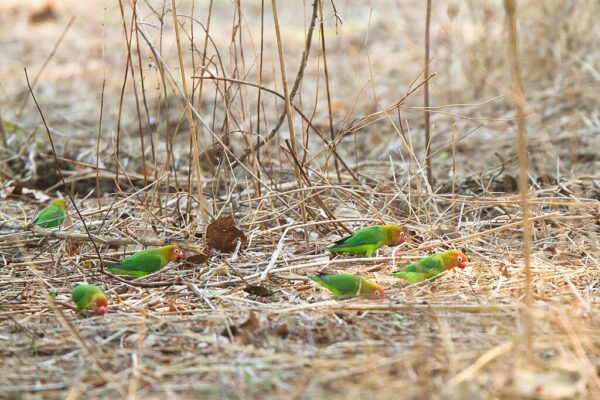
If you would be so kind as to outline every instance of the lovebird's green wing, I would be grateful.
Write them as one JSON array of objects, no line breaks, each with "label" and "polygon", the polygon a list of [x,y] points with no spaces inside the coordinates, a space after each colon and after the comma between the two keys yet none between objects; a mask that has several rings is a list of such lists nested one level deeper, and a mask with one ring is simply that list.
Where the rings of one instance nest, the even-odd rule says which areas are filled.
[{"label": "lovebird's green wing", "polygon": [[52,228],[61,226],[64,222],[65,218],[65,214],[64,210],[53,204],[51,204],[39,211],[35,216],[33,220],[34,224],[43,228]]},{"label": "lovebird's green wing", "polygon": [[340,240],[336,242],[334,247],[341,247],[361,245],[370,244],[375,244],[379,242],[383,242],[385,237],[385,233],[384,229],[382,225],[375,225],[373,226],[367,227],[359,230],[353,234]]},{"label": "lovebird's green wing", "polygon": [[401,270],[391,274],[394,276],[405,280],[412,284],[428,279],[432,278],[445,271],[443,259],[437,255],[433,255],[408,265]]},{"label": "lovebird's green wing", "polygon": [[443,272],[444,268],[444,263],[442,258],[438,255],[433,255],[424,258],[420,260],[405,267],[403,270],[407,272],[425,272],[436,271]]},{"label": "lovebird's green wing", "polygon": [[359,294],[361,278],[357,276],[346,274],[332,274],[330,275],[307,276],[312,280],[331,291],[335,298],[336,297],[353,296]]},{"label": "lovebird's green wing", "polygon": [[351,235],[336,242],[335,245],[330,247],[329,250],[333,252],[348,252],[358,254],[363,254],[370,257],[373,252],[384,244],[385,232],[382,225],[374,225],[360,230]]},{"label": "lovebird's green wing", "polygon": [[157,271],[164,267],[167,263],[167,262],[156,248],[139,252],[127,257],[120,261],[109,265],[106,269],[110,272],[138,277],[144,276]]},{"label": "lovebird's green wing", "polygon": [[78,310],[82,310],[87,309],[90,305],[94,297],[98,294],[102,293],[101,289],[93,285],[78,285],[73,288],[72,293],[72,297],[73,301],[76,305]]}]

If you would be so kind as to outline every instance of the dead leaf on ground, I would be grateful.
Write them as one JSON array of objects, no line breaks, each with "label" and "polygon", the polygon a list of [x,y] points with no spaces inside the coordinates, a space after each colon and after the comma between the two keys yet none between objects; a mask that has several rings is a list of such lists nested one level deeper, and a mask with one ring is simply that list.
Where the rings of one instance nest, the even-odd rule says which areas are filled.
[{"label": "dead leaf on ground", "polygon": [[8,195],[9,196],[19,196],[23,195],[23,185],[19,182],[18,182],[14,185],[16,186],[11,186],[7,187],[6,192]]},{"label": "dead leaf on ground", "polygon": [[231,332],[232,338],[233,341],[241,345],[246,345],[251,343],[255,337],[255,333],[260,324],[254,312],[250,311],[250,312],[246,320],[237,326],[233,325],[230,326],[228,331],[227,327],[221,332],[222,336],[229,337],[229,332]]},{"label": "dead leaf on ground", "polygon": [[107,384],[108,383],[107,379],[102,376],[94,376],[89,379],[88,382],[89,383],[95,387],[101,387]]},{"label": "dead leaf on ground", "polygon": [[296,286],[295,289],[297,291],[304,291],[312,288],[313,286],[314,285],[307,284],[305,285]]},{"label": "dead leaf on ground", "polygon": [[79,254],[80,254],[80,250],[82,243],[77,241],[67,240],[64,245],[65,253],[69,256],[75,256]]},{"label": "dead leaf on ground", "polygon": [[25,186],[21,183],[17,183],[13,186],[7,186],[4,190],[0,191],[0,198],[4,199],[7,198],[19,198],[24,197],[36,200],[42,203],[45,203],[52,198],[41,191],[35,189],[31,189]]},{"label": "dead leaf on ground", "polygon": [[277,335],[283,338],[285,338],[288,336],[289,332],[289,330],[286,324],[284,323],[277,326],[274,331]]},{"label": "dead leaf on ground", "polygon": [[33,24],[46,22],[48,21],[57,19],[57,14],[49,2],[42,8],[33,12],[29,16],[29,22]]},{"label": "dead leaf on ground", "polygon": [[299,254],[304,253],[307,249],[305,245],[303,244],[296,244],[294,248],[293,254]]},{"label": "dead leaf on ground", "polygon": [[199,254],[191,255],[184,260],[188,263],[193,264],[202,264],[206,263],[208,259],[208,255],[204,253],[200,253]]},{"label": "dead leaf on ground", "polygon": [[67,212],[65,216],[65,219],[63,224],[63,228],[66,228],[72,225],[73,225],[73,220],[68,212]]},{"label": "dead leaf on ground", "polygon": [[206,237],[208,246],[221,251],[232,252],[236,247],[238,241],[241,241],[242,245],[246,243],[247,239],[244,233],[235,225],[235,221],[232,216],[222,216],[207,226]]},{"label": "dead leaf on ground", "polygon": [[262,297],[268,297],[273,295],[274,294],[272,291],[265,287],[260,285],[249,285],[242,289],[247,293],[257,296]]},{"label": "dead leaf on ground", "polygon": [[238,329],[254,330],[258,328],[259,324],[255,314],[251,311],[249,314],[247,319],[243,323],[239,325]]},{"label": "dead leaf on ground", "polygon": [[168,311],[171,312],[178,312],[183,311],[184,307],[178,304],[177,303],[175,299],[169,299],[168,301],[167,299]]}]

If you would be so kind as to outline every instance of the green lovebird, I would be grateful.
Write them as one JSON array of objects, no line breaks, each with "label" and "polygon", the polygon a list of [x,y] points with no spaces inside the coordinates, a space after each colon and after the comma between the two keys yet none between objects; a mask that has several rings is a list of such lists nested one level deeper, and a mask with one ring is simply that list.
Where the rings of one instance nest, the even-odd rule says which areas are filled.
[{"label": "green lovebird", "polygon": [[432,255],[424,258],[416,262],[406,266],[402,269],[391,274],[394,276],[407,281],[411,284],[419,282],[428,279],[434,278],[446,270],[450,270],[456,267],[463,269],[467,266],[468,257],[458,250],[450,250],[444,252]]},{"label": "green lovebird", "polygon": [[106,314],[108,311],[108,301],[102,289],[94,285],[84,284],[78,284],[71,291],[73,301],[76,305],[79,311],[85,310],[89,310],[95,313],[102,315]]},{"label": "green lovebird", "polygon": [[61,198],[58,198],[51,201],[49,205],[39,211],[35,216],[33,220],[34,224],[43,228],[53,228],[61,226],[64,222],[66,215],[66,211],[65,200]]},{"label": "green lovebird", "polygon": [[384,296],[384,289],[378,285],[359,276],[348,274],[321,274],[308,276],[308,278],[329,290],[333,295],[334,298],[341,298],[359,296],[370,298],[372,300],[383,300]]},{"label": "green lovebird", "polygon": [[328,250],[333,253],[338,253],[347,252],[360,255],[371,256],[375,250],[385,245],[392,246],[402,244],[406,239],[406,228],[396,225],[375,225],[358,230],[353,234],[338,241],[332,246]]},{"label": "green lovebird", "polygon": [[183,259],[185,256],[182,250],[176,245],[167,245],[161,247],[148,249],[138,252],[115,263],[109,264],[106,270],[113,273],[122,274],[137,277],[141,277],[157,271],[161,269],[171,261]]}]

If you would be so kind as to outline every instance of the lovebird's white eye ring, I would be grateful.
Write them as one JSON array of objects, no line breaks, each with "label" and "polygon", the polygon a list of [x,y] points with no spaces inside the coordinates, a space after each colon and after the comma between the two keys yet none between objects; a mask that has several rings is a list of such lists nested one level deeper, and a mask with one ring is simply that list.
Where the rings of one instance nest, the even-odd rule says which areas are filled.
[{"label": "lovebird's white eye ring", "polygon": [[463,261],[462,257],[461,256],[457,256],[457,260],[459,263]]}]

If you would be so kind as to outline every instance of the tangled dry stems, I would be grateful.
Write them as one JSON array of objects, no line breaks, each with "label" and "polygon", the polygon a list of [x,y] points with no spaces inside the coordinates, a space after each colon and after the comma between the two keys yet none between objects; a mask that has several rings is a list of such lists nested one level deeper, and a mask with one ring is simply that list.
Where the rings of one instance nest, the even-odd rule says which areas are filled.
[{"label": "tangled dry stems", "polygon": [[[4,265],[0,271],[0,392],[4,397],[132,397],[349,398],[376,391],[379,398],[466,398],[465,392],[489,398],[513,398],[521,386],[524,282],[522,267],[522,214],[514,184],[517,180],[512,112],[505,98],[504,40],[501,9],[484,4],[454,13],[434,3],[432,49],[438,60],[436,75],[431,80],[432,106],[432,159],[437,185],[427,186],[422,161],[422,105],[411,94],[423,81],[420,49],[410,44],[423,11],[417,6],[402,9],[383,2],[367,27],[355,14],[370,8],[345,9],[347,35],[326,50],[330,88],[324,88],[322,61],[315,46],[308,60],[290,48],[306,45],[304,26],[294,18],[292,8],[279,10],[290,31],[282,31],[288,75],[305,62],[303,83],[294,102],[298,152],[290,157],[283,130],[259,151],[246,152],[274,127],[285,110],[277,95],[263,93],[257,102],[257,87],[267,87],[282,96],[274,38],[255,29],[261,8],[215,8],[207,46],[203,29],[196,25],[194,55],[183,53],[188,75],[222,78],[206,80],[200,114],[207,122],[199,131],[200,143],[214,143],[200,153],[207,218],[232,213],[249,240],[238,254],[213,254],[207,265],[181,264],[130,284],[99,273],[100,261],[74,212],[72,223],[56,233],[36,228],[32,236],[27,223],[38,205],[22,195],[10,195],[16,181],[33,183],[51,163],[36,150],[45,143],[39,131],[23,129],[36,124],[37,114],[25,106],[22,121],[2,116],[17,125],[2,151],[1,255]],[[584,384],[583,396],[599,396],[598,369],[599,220],[597,158],[592,150],[600,145],[597,118],[597,54],[590,52],[599,29],[593,21],[595,2],[571,9],[558,0],[523,6],[521,30],[540,40],[520,40],[530,134],[534,352],[540,366],[575,372],[569,386]],[[160,89],[149,96],[126,82],[119,161],[114,160],[116,111],[107,106],[98,146],[88,138],[97,125],[99,97],[50,105],[62,77],[50,67],[36,87],[57,141],[67,183],[78,195],[77,204],[100,248],[102,259],[114,259],[146,246],[176,241],[190,251],[202,251],[201,197],[197,191],[189,149],[189,122],[177,87],[177,55],[166,48],[173,38],[170,9],[138,8],[139,50],[154,66],[140,69],[135,52],[131,53],[138,86],[142,70],[147,89],[158,83]],[[382,249],[375,258],[329,258],[323,249],[347,229],[384,221],[404,224],[411,229],[411,242],[399,249]],[[397,267],[448,246],[466,247],[472,266],[466,272],[448,273],[436,281],[406,286],[388,274]],[[387,301],[376,304],[360,300],[333,301],[303,276],[324,269],[368,275],[386,288]],[[83,280],[103,285],[111,301],[111,312],[104,318],[75,314],[68,297],[72,285]],[[108,30],[104,41],[109,51],[105,66],[121,65],[113,44],[122,44],[122,32]],[[267,286],[275,295],[261,298],[245,292],[242,279]],[[107,79],[106,104],[118,104],[122,81]],[[100,74],[87,78],[73,93],[98,93]],[[190,22],[181,22],[181,41],[188,44],[192,34]],[[264,42],[264,76],[258,73],[258,43]],[[140,133],[146,138],[146,167],[139,160]],[[333,114],[335,138],[327,140],[328,108]],[[116,8],[107,13],[107,23],[121,24]],[[325,8],[325,25],[335,30],[330,8]],[[554,28],[548,15],[561,15],[560,30]],[[15,38],[27,38],[20,22],[16,21]],[[48,291],[57,291],[56,307],[45,298]],[[339,166],[339,175],[333,165],[337,156],[350,167]],[[240,22],[234,27],[214,23],[230,19]],[[207,47],[210,61],[200,64],[198,60]],[[5,107],[18,110],[22,102],[10,100]],[[369,31],[366,56],[359,45]],[[392,30],[401,41],[383,40]],[[333,100],[323,102],[325,90],[331,90]],[[192,11],[184,8],[178,12],[184,20]],[[310,19],[312,3],[306,5],[306,22]],[[61,186],[57,183],[43,187],[52,192]],[[76,21],[71,29],[85,30]],[[145,101],[153,111],[145,115]]]}]

